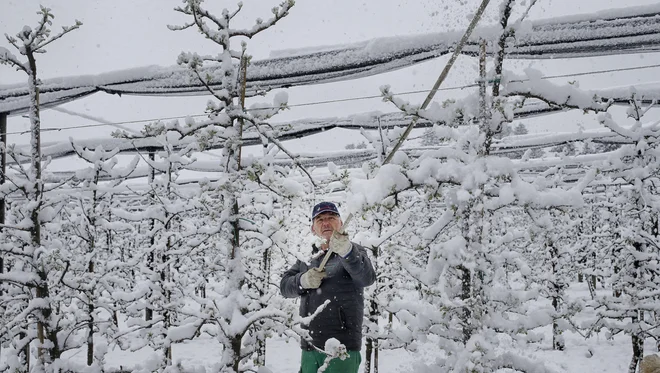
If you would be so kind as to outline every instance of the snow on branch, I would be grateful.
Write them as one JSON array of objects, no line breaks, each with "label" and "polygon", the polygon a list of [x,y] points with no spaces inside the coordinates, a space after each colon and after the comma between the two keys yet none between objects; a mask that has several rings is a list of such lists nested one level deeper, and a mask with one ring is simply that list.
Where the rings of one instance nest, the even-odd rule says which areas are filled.
[{"label": "snow on branch", "polygon": [[75,20],[75,24],[71,26],[63,26],[61,32],[49,38],[51,30],[47,27],[52,25],[52,20],[54,17],[49,8],[41,6],[40,11],[37,12],[41,17],[36,29],[34,30],[27,26],[24,27],[22,31],[15,36],[24,43],[25,48],[19,48],[21,54],[26,54],[28,49],[35,53],[44,53],[43,48],[54,41],[61,38],[66,34],[78,28],[82,25],[82,22]]},{"label": "snow on branch", "polygon": [[22,71],[27,72],[27,68],[25,64],[20,62],[15,55],[14,55],[7,49],[3,47],[0,47],[0,64],[3,64],[13,66]]},{"label": "snow on branch", "polygon": [[[205,9],[201,7],[202,0],[188,0],[185,7],[178,7],[174,10],[193,17],[194,21],[180,26],[168,26],[169,29],[174,31],[186,29],[194,25],[209,39],[222,46],[227,50],[230,38],[236,36],[242,36],[250,38],[274,25],[281,19],[288,15],[290,10],[295,4],[295,0],[286,0],[278,7],[272,8],[273,17],[265,21],[259,18],[256,21],[254,26],[249,29],[229,29],[229,22],[241,11],[243,4],[238,2],[238,7],[235,11],[231,13],[226,9],[223,10],[221,17],[217,17]],[[213,23],[218,30],[213,30],[206,21]]]},{"label": "snow on branch", "polygon": [[551,105],[567,108],[571,108],[580,109],[585,111],[604,112],[611,106],[611,103],[605,103],[595,94],[591,92],[581,90],[576,86],[571,84],[560,86],[542,78],[541,72],[530,68],[525,70],[526,76],[522,77],[509,73],[505,75],[502,81],[503,86],[500,93],[505,96],[520,96],[536,98],[545,102]]},{"label": "snow on branch", "polygon": [[261,126],[262,123],[258,123],[254,126],[259,132],[265,138],[283,152],[290,158],[294,165],[298,167],[303,173],[305,173],[312,184],[315,188],[317,186],[313,178],[305,166],[301,164],[299,160],[299,156],[295,155],[285,148],[281,142],[274,136],[270,133],[262,129]]},{"label": "snow on branch", "polygon": [[477,98],[477,94],[474,93],[463,99],[459,100],[447,100],[441,103],[435,102],[431,103],[428,108],[423,109],[418,105],[414,105],[402,99],[395,96],[388,85],[380,87],[383,101],[390,102],[396,106],[405,116],[411,116],[418,119],[432,123],[451,126],[463,125],[473,122],[477,119],[477,115],[472,104]]},{"label": "snow on branch", "polygon": [[[173,26],[167,26],[172,30],[179,30],[183,28],[187,28],[186,25],[191,26],[195,25],[197,22],[197,17],[200,16],[208,19],[214,23],[220,29],[224,29],[228,27],[228,23],[224,20],[226,19],[219,18],[214,15],[201,7],[201,2],[203,1],[198,0],[188,1],[186,7],[178,7],[174,10],[187,15],[194,16],[196,18],[194,22],[185,25],[181,27]],[[235,12],[234,15],[240,11],[242,7],[242,3],[238,3],[238,8]],[[223,15],[228,14],[227,8],[223,10]]]},{"label": "snow on branch", "polygon": [[295,0],[285,0],[278,8],[276,7],[271,10],[274,16],[265,22],[260,18],[256,20],[256,24],[250,29],[236,30],[229,30],[229,36],[244,36],[250,38],[270,27],[277,23],[281,19],[288,15],[290,10],[295,4]]},{"label": "snow on branch", "polygon": [[623,127],[616,122],[609,113],[604,113],[598,116],[599,122],[604,126],[625,139],[627,139],[635,143],[644,139],[655,139],[656,142],[660,136],[660,129],[657,122],[647,126],[637,125],[630,128]]}]

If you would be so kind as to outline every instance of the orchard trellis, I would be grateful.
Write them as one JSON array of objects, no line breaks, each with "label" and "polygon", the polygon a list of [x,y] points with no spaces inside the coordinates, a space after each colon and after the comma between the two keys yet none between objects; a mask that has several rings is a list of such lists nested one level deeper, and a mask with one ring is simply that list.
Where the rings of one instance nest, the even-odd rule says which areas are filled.
[{"label": "orchard trellis", "polygon": [[[479,91],[469,98],[421,108],[401,100],[385,86],[381,94],[401,111],[369,119],[309,120],[273,126],[265,122],[286,107],[286,95],[276,95],[274,103],[245,106],[245,98],[275,88],[356,78],[410,65],[450,52],[455,36],[409,39],[397,50],[370,48],[368,60],[358,45],[340,50],[251,62],[245,45],[233,51],[233,38],[254,36],[287,15],[293,0],[274,8],[272,18],[243,31],[228,26],[241,9],[216,16],[203,9],[200,1],[191,0],[177,10],[191,17],[190,23],[170,29],[197,28],[222,49],[215,57],[182,52],[179,68],[154,71],[136,70],[96,77],[81,85],[38,81],[34,53],[80,25],[76,25],[49,39],[50,11],[42,8],[39,26],[8,40],[28,58],[27,64],[0,47],[0,61],[26,71],[31,85],[0,90],[0,132],[6,137],[6,116],[30,112],[33,141],[29,150],[4,144],[1,193],[0,300],[4,308],[0,342],[13,355],[0,368],[6,371],[81,370],[76,364],[61,358],[64,352],[86,348],[87,365],[113,371],[105,359],[108,346],[128,349],[153,348],[160,357],[134,369],[176,371],[174,344],[208,335],[220,344],[221,372],[252,371],[266,364],[265,339],[275,333],[306,337],[291,305],[278,299],[273,284],[291,254],[286,247],[301,245],[282,231],[306,228],[304,208],[310,195],[344,189],[366,232],[361,238],[372,253],[381,277],[371,293],[367,324],[368,370],[378,371],[378,349],[410,346],[418,335],[433,335],[445,355],[429,371],[492,371],[503,368],[529,372],[533,363],[518,353],[519,341],[537,342],[520,331],[552,326],[552,348],[565,349],[562,332],[595,333],[604,328],[613,334],[624,333],[632,337],[631,373],[637,368],[645,338],[660,340],[656,289],[658,285],[658,124],[643,124],[642,118],[660,96],[660,90],[584,92],[573,86],[557,87],[533,73],[518,77],[502,71],[504,58],[540,58],[654,51],[660,47],[660,6],[633,8],[611,18],[587,15],[578,20],[535,22],[527,33],[511,17],[515,1],[503,0],[497,39],[486,39],[493,29],[475,32],[463,52],[480,59]],[[39,109],[63,103],[98,91],[129,94],[209,93],[208,119],[151,123],[139,134],[118,131],[114,139],[91,139],[40,147]],[[597,112],[605,130],[578,133],[497,137],[515,119],[573,109]],[[301,157],[288,152],[282,141],[334,128],[360,128],[374,149]],[[387,165],[386,157],[401,135],[401,127],[413,119],[443,140],[439,146],[402,148]],[[583,303],[567,297],[568,275],[578,272],[590,276],[592,299]],[[596,147],[574,156],[532,158],[530,150],[585,142]],[[48,172],[48,159],[72,156],[85,160],[90,167],[69,172]],[[614,104],[627,104],[635,123],[631,128],[618,125],[606,112]],[[585,308],[593,310],[593,323],[584,331],[571,319]],[[244,145],[264,145],[263,157],[246,160],[240,154]],[[528,313],[530,300],[549,299],[549,306]],[[327,174],[312,177],[306,167],[329,165]],[[419,307],[411,307],[397,290],[415,294]],[[510,340],[504,351],[491,345],[495,337]],[[135,154],[131,163],[119,166],[116,155]],[[613,293],[595,292],[597,278]],[[147,179],[141,186],[125,182],[134,178]],[[493,72],[487,72],[487,57],[493,57]],[[407,327],[409,339],[394,329]],[[183,179],[184,171],[203,175]],[[214,153],[215,160],[197,159]],[[525,284],[525,293],[512,284]],[[359,172],[363,180],[350,179]]]},{"label": "orchard trellis", "polygon": [[[364,77],[409,66],[450,53],[458,38],[455,33],[440,33],[433,35],[410,36],[401,41],[397,38],[385,38],[356,44],[323,52],[301,53],[293,55],[253,62],[247,73],[248,95],[255,94],[261,90],[329,82]],[[602,14],[585,15],[568,20],[560,19],[531,23],[531,32],[520,32],[517,43],[506,47],[508,58],[536,59],[597,56],[614,54],[658,51],[660,43],[660,22],[657,16],[660,12],[658,5],[631,8],[617,12],[617,16]],[[178,93],[193,94],[207,94],[204,85],[194,81],[184,80],[191,75],[187,70],[179,68],[156,68],[151,67],[103,74],[79,80],[74,83],[56,79],[42,82],[42,107],[67,102],[97,92],[145,95],[170,95]],[[26,86],[13,86],[0,91],[0,112],[23,113],[29,108],[28,92]],[[471,38],[462,53],[474,56],[478,54],[477,38]],[[481,32],[487,33],[491,31],[487,28]]]}]

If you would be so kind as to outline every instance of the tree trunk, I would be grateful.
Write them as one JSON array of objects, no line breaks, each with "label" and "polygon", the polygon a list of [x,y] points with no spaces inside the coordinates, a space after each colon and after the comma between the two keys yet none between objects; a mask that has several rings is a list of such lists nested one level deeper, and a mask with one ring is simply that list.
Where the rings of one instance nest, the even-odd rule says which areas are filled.
[{"label": "tree trunk", "polygon": [[[6,181],[5,172],[6,174],[6,160],[7,138],[7,119],[8,113],[0,113],[0,185],[3,185]],[[0,197],[0,224],[6,224],[5,217],[6,203],[4,197]],[[0,274],[4,273],[5,264],[4,263],[4,257],[0,255]],[[3,293],[3,288],[0,286],[0,297]],[[0,354],[1,356],[2,346],[0,343]],[[4,229],[0,226],[0,232]]]},{"label": "tree trunk", "polygon": [[505,55],[506,42],[510,34],[507,32],[508,22],[512,12],[512,8],[514,0],[508,0],[500,9],[501,11],[500,24],[502,27],[502,33],[500,36],[497,46],[497,51],[494,64],[495,72],[495,81],[492,88],[492,97],[499,97],[500,87],[499,79],[501,79],[503,68],[503,63]]},{"label": "tree trunk", "polygon": [[374,346],[374,342],[372,338],[367,338],[366,341],[365,362],[365,364],[364,373],[371,373],[371,365],[372,357]]},{"label": "tree trunk", "polygon": [[[113,251],[112,241],[113,241],[112,231],[113,230],[109,229],[106,232],[106,247],[109,253]],[[117,307],[114,308],[112,312],[112,320],[115,327],[118,327],[118,314]],[[112,213],[111,209],[109,209],[108,216],[108,221],[112,221]],[[121,257],[121,260],[124,261],[123,255],[123,244],[121,249],[122,251]],[[116,307],[116,302],[115,305]]]},{"label": "tree trunk", "polygon": [[[169,267],[168,263],[169,257],[164,253],[162,256],[162,262],[163,268],[160,275],[161,283],[165,298],[165,304],[169,305],[171,300],[171,294],[170,290],[167,290],[167,282],[169,278]],[[172,327],[172,316],[167,308],[164,307],[163,317],[165,334]],[[166,365],[172,365],[172,346],[171,344],[165,347],[164,355],[166,360]],[[166,245],[166,249],[168,253],[171,248],[171,238],[168,237]],[[170,226],[170,220],[166,213],[166,219],[168,222],[165,229],[168,233]],[[166,338],[167,334],[162,336]]]},{"label": "tree trunk", "polygon": [[[375,373],[378,369],[378,362],[377,358],[378,352],[378,338],[370,335],[366,340],[366,354],[365,373],[369,373],[372,367]],[[378,281],[377,279],[376,289],[370,302],[368,318],[369,324],[378,327],[378,323],[380,314],[378,304],[376,300],[378,288]],[[374,260],[375,262],[377,259],[377,255],[376,253]],[[373,251],[377,251],[377,247],[376,249]]]},{"label": "tree trunk", "polygon": [[[41,163],[41,143],[39,101],[39,93],[36,62],[33,51],[26,46],[25,54],[28,59],[29,69],[29,74],[28,84],[31,94],[30,116],[31,128],[31,176],[34,182],[34,187],[29,199],[35,203],[30,214],[31,227],[30,232],[33,249],[38,250],[41,246],[41,229],[39,214],[43,201],[43,189]],[[56,331],[49,330],[49,323],[52,313],[52,308],[49,298],[48,274],[46,269],[38,263],[34,263],[37,270],[38,282],[35,287],[36,297],[46,300],[36,313],[37,319],[37,336],[39,340],[38,356],[44,366],[47,362],[43,345],[47,338],[52,346],[49,350],[49,359],[60,358]]]},{"label": "tree trunk", "polygon": [[373,371],[374,373],[378,373],[379,369],[378,360],[379,362],[379,340],[377,339],[375,340],[374,341],[374,357],[373,362],[374,360],[374,366],[373,364],[374,369]]},{"label": "tree trunk", "polygon": [[[375,325],[378,330],[379,314],[380,316],[379,306],[376,300],[379,294],[379,290],[381,289],[381,278],[378,274],[379,267],[380,247],[378,246],[373,246],[370,250],[372,254],[372,260],[377,277],[372,296],[369,302],[369,312],[368,317],[369,325]],[[377,372],[378,368],[377,354],[378,346],[378,339],[373,336],[368,336],[366,340],[366,346],[367,350],[366,355],[365,373],[369,373],[372,369]],[[378,228],[378,234],[381,235],[383,228],[383,223],[381,220],[377,220]]]},{"label": "tree trunk", "polygon": [[597,277],[594,275],[590,275],[587,280],[588,286],[590,293],[592,299],[594,299],[596,295]]},{"label": "tree trunk", "polygon": [[[632,334],[632,349],[633,355],[629,366],[628,373],[636,373],[637,368],[643,357],[643,342],[645,341],[636,334]],[[633,325],[638,322],[637,318],[633,316],[632,321]]]},{"label": "tree trunk", "polygon": [[[472,282],[471,273],[470,269],[460,266],[459,269],[462,273],[461,278],[461,300],[466,301],[471,298]],[[471,320],[472,316],[472,312],[469,308],[469,306],[465,306],[462,315],[463,333],[463,343],[467,344],[471,337],[473,332]]]},{"label": "tree trunk", "polygon": [[[94,334],[94,317],[95,307],[93,301],[93,292],[90,292],[88,302],[88,322],[87,329],[88,327],[87,346],[87,365],[90,366],[93,364],[94,354],[94,342],[93,338]],[[88,266],[88,272],[93,274],[94,270],[94,264],[92,260],[90,260]]]},{"label": "tree trunk", "polygon": [[[265,366],[266,362],[266,334],[259,331],[264,329],[264,322],[260,322],[255,325],[257,340],[257,353],[256,362],[257,366]],[[268,280],[270,276],[271,268],[271,264],[270,249],[265,249],[262,255],[262,283],[259,292],[261,299],[266,294],[264,290],[268,288]]]},{"label": "tree trunk", "polygon": [[94,339],[93,341],[94,330],[93,313],[95,309],[94,305],[91,302],[88,306],[88,312],[89,316],[88,323],[87,328],[88,326],[87,347],[87,365],[90,366],[93,364],[94,352]]},{"label": "tree trunk", "polygon": [[[621,296],[622,295],[622,291],[619,289],[614,289],[613,292],[613,296],[617,298]],[[621,270],[619,266],[617,265],[616,264],[613,268],[613,270],[614,274],[618,274]],[[614,256],[615,257],[621,253],[615,251]]]},{"label": "tree trunk", "polygon": [[553,278],[553,282],[550,284],[552,304],[556,315],[553,318],[552,328],[553,350],[563,351],[565,347],[561,329],[560,328],[557,321],[561,312],[561,299],[562,301],[561,292],[562,290],[557,283],[561,275],[558,267],[560,253],[557,247],[551,240],[548,240],[547,245],[547,249],[549,250],[551,257],[551,274]]},{"label": "tree trunk", "polygon": [[[156,260],[152,251],[148,254],[147,265],[150,270],[153,270],[155,267],[154,260]],[[150,166],[149,170],[148,183],[151,187],[153,184],[155,177],[155,170],[153,166]],[[148,306],[145,309],[145,320],[150,322],[153,318],[153,309]],[[150,247],[153,251],[153,249],[155,242],[155,238],[152,232],[152,236],[150,238]],[[155,162],[155,154],[153,151],[149,151],[149,157],[150,161]],[[150,218],[150,231],[154,230],[155,224],[155,220]],[[151,199],[153,200],[149,203],[153,203],[155,196],[152,188]]]},{"label": "tree trunk", "polygon": [[[559,318],[555,317],[552,324],[553,340],[553,350],[564,351],[565,347],[564,339],[562,335],[562,330],[561,330],[557,321]],[[552,304],[556,312],[559,313],[561,308],[560,302],[560,298],[555,295],[552,299]]]},{"label": "tree trunk", "polygon": [[257,342],[256,357],[256,366],[265,366],[266,362],[266,344],[265,333],[260,333],[264,327],[263,322],[259,322],[254,324]]},{"label": "tree trunk", "polygon": [[231,339],[230,346],[225,346],[231,348],[232,352],[232,360],[228,366],[232,367],[234,373],[239,373],[240,364],[241,358],[241,353],[242,335],[237,335]]},{"label": "tree trunk", "polygon": [[[96,188],[92,191],[92,205],[88,214],[89,218],[88,226],[89,242],[88,252],[91,256],[88,265],[88,273],[93,274],[95,270],[93,254],[96,249],[96,242],[97,234],[96,225],[97,221],[96,217],[98,205],[98,192]],[[94,291],[93,289],[87,293],[88,311],[88,319],[87,326],[88,330],[87,343],[87,365],[92,366],[94,359],[94,314],[95,310],[94,299]],[[98,169],[94,178],[93,185],[97,186],[99,181],[99,176],[100,172]]]}]

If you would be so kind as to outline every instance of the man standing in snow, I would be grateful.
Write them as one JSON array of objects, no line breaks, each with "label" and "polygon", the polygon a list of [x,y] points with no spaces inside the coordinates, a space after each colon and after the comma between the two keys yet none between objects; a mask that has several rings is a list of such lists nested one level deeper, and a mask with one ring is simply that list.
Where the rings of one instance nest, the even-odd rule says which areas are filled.
[{"label": "man standing in snow", "polygon": [[[302,340],[301,373],[315,373],[324,363],[326,355],[318,350],[323,350],[327,341],[333,337],[346,347],[350,356],[344,360],[333,359],[324,373],[357,373],[361,362],[362,328],[364,313],[364,297],[363,288],[374,283],[376,279],[376,274],[364,248],[350,241],[348,235],[339,231],[343,223],[336,205],[330,202],[321,202],[312,209],[312,232],[325,240],[320,249],[325,253],[329,248],[332,253],[323,271],[318,269],[324,255],[316,255],[309,265],[299,260],[283,275],[280,285],[282,295],[289,298],[301,297],[300,315],[305,317],[314,313],[318,307],[329,301],[328,305],[313,319],[308,327],[311,341]],[[313,246],[314,254],[319,252],[319,248]]]}]

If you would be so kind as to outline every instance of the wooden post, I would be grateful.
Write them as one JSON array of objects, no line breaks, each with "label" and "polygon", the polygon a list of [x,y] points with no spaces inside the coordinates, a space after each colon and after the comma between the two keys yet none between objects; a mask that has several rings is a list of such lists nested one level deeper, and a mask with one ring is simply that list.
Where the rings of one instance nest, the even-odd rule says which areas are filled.
[{"label": "wooden post", "polygon": [[[0,152],[0,186],[6,182],[6,160],[7,138],[7,121],[8,113],[0,113],[0,141],[2,148]],[[6,205],[5,198],[0,196],[0,224],[6,224],[5,215]],[[4,261],[2,256],[0,256],[0,273],[4,273]],[[0,294],[2,294],[2,289],[0,289]],[[3,229],[0,225],[0,231]]]},{"label": "wooden post", "polygon": [[479,67],[479,98],[480,120],[481,126],[484,132],[488,133],[490,132],[489,123],[489,112],[487,96],[487,75],[486,56],[487,58],[486,49],[486,45],[487,43],[485,39],[480,39]]},{"label": "wooden post", "polygon": [[488,102],[487,91],[487,54],[486,45],[487,43],[485,39],[480,39],[479,50],[479,93],[479,119],[481,132],[485,134],[484,144],[480,150],[480,154],[483,156],[489,155],[493,137],[497,131],[491,128],[490,113],[490,106]]},{"label": "wooden post", "polygon": [[[6,168],[6,159],[7,137],[7,119],[8,113],[0,113],[0,185],[4,184],[6,180],[5,176]],[[0,224],[5,224],[5,198],[0,196]],[[0,254],[0,274],[4,273],[4,258]],[[3,295],[3,290],[0,286],[0,295]],[[4,228],[0,225],[0,232]],[[0,352],[2,347],[0,344]]]}]

